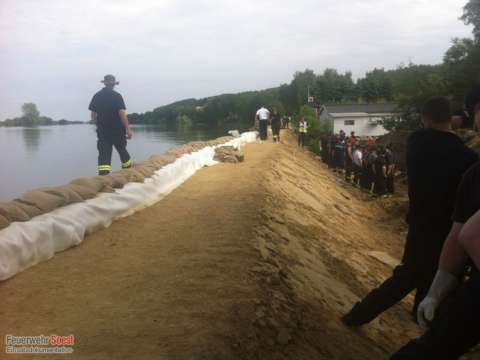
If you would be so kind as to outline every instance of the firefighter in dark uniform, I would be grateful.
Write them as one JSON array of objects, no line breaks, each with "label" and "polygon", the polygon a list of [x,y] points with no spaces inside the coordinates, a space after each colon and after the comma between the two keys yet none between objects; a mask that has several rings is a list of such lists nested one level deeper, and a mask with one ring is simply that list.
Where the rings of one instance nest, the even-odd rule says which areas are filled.
[{"label": "firefighter in dark uniform", "polygon": [[[428,328],[425,334],[407,344],[391,357],[392,360],[456,360],[480,342],[480,243],[479,238],[480,226],[480,165],[478,162],[465,173],[457,191],[455,207],[452,218],[453,224],[443,247],[437,272],[425,298],[418,307],[418,318],[421,325]],[[466,107],[469,117],[469,123],[474,124],[476,129],[480,128],[480,86],[476,86],[466,97]],[[470,266],[471,270],[468,277],[464,277],[465,266]]]},{"label": "firefighter in dark uniform", "polygon": [[354,306],[342,319],[347,326],[359,326],[367,323],[401,300],[412,291],[416,290],[413,313],[416,319],[417,308],[427,294],[436,272],[442,247],[452,225],[451,219],[455,201],[456,190],[463,174],[471,165],[478,161],[478,155],[467,147],[459,137],[450,131],[450,103],[447,98],[431,98],[425,104],[422,112],[425,128],[412,133],[408,138],[407,153],[407,163],[409,204],[408,221],[409,226],[402,263],[395,268],[391,277],[385,281]]},{"label": "firefighter in dark uniform", "polygon": [[132,131],[129,126],[125,104],[123,98],[118,92],[114,91],[114,86],[119,84],[113,75],[105,75],[104,80],[100,82],[104,83],[105,87],[94,95],[89,106],[92,122],[96,123],[98,140],[97,139],[98,157],[98,171],[99,175],[106,175],[110,173],[111,169],[112,146],[116,149],[119,154],[123,168],[130,168],[132,165],[132,160],[126,148],[127,144],[127,139],[132,139]]}]

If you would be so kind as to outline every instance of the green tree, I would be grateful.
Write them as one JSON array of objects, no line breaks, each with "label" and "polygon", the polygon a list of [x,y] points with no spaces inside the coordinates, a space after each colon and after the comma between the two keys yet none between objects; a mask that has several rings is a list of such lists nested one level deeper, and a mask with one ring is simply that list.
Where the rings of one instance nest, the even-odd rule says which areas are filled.
[{"label": "green tree", "polygon": [[365,78],[359,80],[357,84],[359,93],[360,97],[369,103],[373,102],[384,101],[391,101],[393,98],[393,86],[392,81],[388,73],[383,69],[374,69],[373,71],[367,72]]},{"label": "green tree", "polygon": [[308,88],[313,89],[315,85],[316,81],[316,75],[311,69],[307,69],[303,72],[297,72],[294,74],[294,78],[290,85],[293,89],[295,96],[294,103],[294,107],[296,111],[303,105],[307,103],[308,99]]},{"label": "green tree", "polygon": [[473,25],[473,32],[474,38],[477,43],[480,43],[480,0],[469,0],[463,9],[463,14],[460,19],[463,20],[466,25]]},{"label": "green tree", "polygon": [[404,130],[408,130],[412,131],[418,129],[421,125],[421,117],[419,112],[417,108],[413,106],[408,106],[407,104],[400,107],[401,115],[395,116],[390,118],[386,118],[381,121],[383,126],[389,131]]},{"label": "green tree", "polygon": [[325,103],[337,103],[357,100],[356,87],[353,81],[351,72],[346,72],[345,74],[341,74],[335,69],[327,68],[322,75],[318,75],[312,92],[316,102],[320,104]]},{"label": "green tree", "polygon": [[282,84],[279,88],[278,92],[279,94],[279,99],[285,107],[285,111],[290,114],[295,113],[298,111],[297,97],[295,90],[295,88],[289,84]]},{"label": "green tree", "polygon": [[[330,134],[332,131],[330,124],[326,122],[321,123],[318,115],[315,109],[308,105],[305,105],[300,108],[299,112],[299,116],[304,116],[308,124],[308,131],[306,135],[306,146],[312,151],[318,154],[320,153],[319,142],[320,137],[325,134]],[[295,125],[298,126],[298,121],[299,120],[295,121]]]},{"label": "green tree", "polygon": [[[395,98],[398,105],[399,116],[383,120],[384,127],[388,130],[414,130],[420,127],[421,121],[420,113],[424,103],[430,98],[434,96],[448,96],[449,93],[447,83],[445,79],[444,72],[438,71],[428,71],[427,68],[415,69],[413,73],[418,75],[412,83],[415,87],[406,92],[397,94]],[[417,74],[420,70],[420,75]]]},{"label": "green tree", "polygon": [[465,95],[475,83],[480,82],[480,46],[474,40],[465,38],[461,39],[456,38],[452,41],[453,43],[444,56],[445,76],[450,93],[455,107],[461,109],[463,104],[463,100]]},{"label": "green tree", "polygon": [[24,122],[24,124],[28,126],[29,125],[33,126],[34,125],[38,125],[40,122],[40,113],[37,108],[36,104],[32,103],[24,103],[22,106],[22,118]]}]

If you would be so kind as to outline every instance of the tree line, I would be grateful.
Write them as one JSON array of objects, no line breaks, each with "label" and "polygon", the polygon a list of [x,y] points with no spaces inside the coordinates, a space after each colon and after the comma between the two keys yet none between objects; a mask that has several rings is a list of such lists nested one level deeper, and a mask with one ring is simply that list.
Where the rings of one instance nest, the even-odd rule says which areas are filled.
[{"label": "tree line", "polygon": [[451,98],[455,110],[462,110],[464,95],[475,83],[480,82],[480,0],[469,0],[463,9],[462,21],[466,24],[473,25],[473,38],[452,39],[452,45],[445,54],[442,63],[437,65],[401,64],[396,69],[388,70],[377,68],[367,72],[364,77],[354,80],[351,72],[340,72],[335,69],[329,68],[318,74],[309,69],[295,73],[291,82],[278,87],[264,90],[221,95],[202,99],[188,99],[172,103],[141,114],[135,113],[129,115],[132,124],[159,124],[167,129],[177,129],[187,127],[234,128],[245,129],[252,126],[254,113],[262,105],[276,109],[282,114],[297,115],[303,112],[314,114],[304,107],[307,103],[308,90],[317,105],[332,103],[393,102],[397,103],[401,116],[389,120],[383,125],[389,129],[413,129],[418,127],[420,120],[419,111],[425,100],[433,96],[443,95]]},{"label": "tree line", "polygon": [[[377,68],[367,72],[364,77],[354,80],[350,71],[340,72],[334,68],[329,68],[318,74],[309,69],[295,73],[291,82],[277,87],[259,91],[251,91],[234,94],[226,94],[200,99],[187,99],[156,108],[152,111],[129,114],[131,124],[154,124],[170,130],[204,127],[214,129],[249,129],[253,124],[253,116],[260,106],[277,109],[279,113],[294,116],[301,114],[307,116],[307,120],[316,121],[315,113],[307,104],[308,92],[314,99],[314,104],[320,106],[324,104],[392,102],[397,103],[400,116],[385,120],[384,126],[389,130],[418,128],[420,121],[419,113],[422,105],[429,97],[442,95],[450,97],[457,112],[462,110],[464,96],[473,85],[480,82],[480,0],[469,0],[463,9],[462,21],[468,25],[473,25],[473,36],[469,38],[455,38],[444,56],[442,63],[437,65],[401,64],[396,69],[388,70]],[[35,104],[27,103],[22,106],[22,116],[0,122],[0,126],[28,126],[62,124],[70,123],[65,120],[55,121],[48,117],[41,116]],[[329,131],[326,127],[321,131]]]}]

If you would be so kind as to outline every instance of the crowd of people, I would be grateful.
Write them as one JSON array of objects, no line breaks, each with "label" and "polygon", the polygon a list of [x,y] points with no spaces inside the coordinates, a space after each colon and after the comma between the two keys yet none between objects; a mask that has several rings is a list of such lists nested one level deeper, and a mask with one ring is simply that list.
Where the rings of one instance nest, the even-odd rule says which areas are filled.
[{"label": "crowd of people", "polygon": [[[415,295],[411,317],[426,330],[422,336],[409,342],[392,356],[392,360],[457,360],[480,341],[480,165],[478,154],[469,148],[464,143],[452,130],[452,117],[449,100],[441,97],[431,99],[424,104],[422,115],[424,128],[413,132],[407,140],[407,164],[409,207],[407,219],[408,231],[401,263],[394,269],[392,275],[353,306],[342,318],[343,323],[351,328],[367,324],[413,291]],[[366,144],[367,153],[377,152],[369,178],[374,182],[381,173],[382,179],[379,185],[373,185],[382,193],[388,178],[389,156],[385,156],[388,150]],[[467,96],[466,108],[470,118],[476,127],[480,129],[480,86]],[[340,152],[335,156],[326,151],[326,160],[335,167],[343,164],[348,170],[350,161],[339,161]],[[335,149],[343,135],[339,134],[326,149]],[[377,160],[383,154],[384,160]],[[346,150],[341,152],[347,154],[351,151]]]},{"label": "crowd of people", "polygon": [[344,174],[346,181],[370,193],[374,196],[387,196],[394,193],[394,185],[395,165],[393,149],[391,145],[384,146],[376,144],[376,139],[372,137],[364,138],[357,137],[353,130],[348,137],[342,129],[340,132],[330,136],[326,135],[322,136],[319,142],[322,160],[334,171]]},{"label": "crowd of people", "polygon": [[[352,131],[348,137],[344,131],[340,130],[337,134],[322,136],[319,142],[322,159],[333,171],[344,174],[346,181],[368,192],[373,196],[391,196],[394,192],[395,164],[393,150],[391,145],[384,146],[376,144],[376,139],[372,137],[362,138],[358,137]],[[268,125],[271,125],[274,142],[280,142],[280,128],[290,128],[291,117],[285,116],[281,117],[275,108],[271,112],[263,106],[256,113],[256,127],[259,131],[260,143],[268,139]],[[303,148],[306,144],[307,134],[309,130],[309,125],[304,116],[299,116],[297,129],[298,137],[298,145]]]},{"label": "crowd of people", "polygon": [[[480,129],[480,85],[467,95],[463,120],[451,111],[450,101],[443,97],[432,98],[423,105],[422,115],[423,128],[411,133],[407,141],[407,166],[409,206],[407,218],[408,230],[401,263],[394,269],[392,275],[353,306],[341,319],[347,327],[357,327],[367,324],[407,296],[410,292],[415,291],[412,313],[412,319],[425,329],[424,334],[408,343],[391,356],[391,360],[456,360],[480,342],[480,163],[478,154],[466,146],[453,130],[461,123],[472,125],[476,130]],[[349,182],[376,196],[387,196],[394,193],[395,157],[391,146],[381,146],[371,137],[361,139],[352,132],[348,137],[343,130],[336,134],[321,137],[319,144],[322,159],[333,171],[338,172]],[[270,113],[261,108],[256,117],[260,124],[260,139],[265,140]],[[297,127],[299,146],[303,147],[309,126],[302,116]],[[272,121],[272,132],[278,134],[279,115],[273,110]]]}]

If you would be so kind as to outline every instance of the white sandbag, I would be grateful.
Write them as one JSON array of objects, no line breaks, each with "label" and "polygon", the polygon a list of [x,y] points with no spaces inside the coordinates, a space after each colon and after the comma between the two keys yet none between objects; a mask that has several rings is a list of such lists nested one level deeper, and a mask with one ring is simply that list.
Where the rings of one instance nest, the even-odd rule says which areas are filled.
[{"label": "white sandbag", "polygon": [[[57,252],[65,250],[82,242],[86,234],[109,226],[115,219],[133,214],[136,211],[156,203],[194,174],[198,170],[205,166],[214,165],[214,147],[208,146],[200,150],[184,155],[173,162],[156,171],[152,177],[145,179],[144,183],[128,183],[122,189],[118,189],[113,193],[102,193],[92,199],[62,207],[24,222],[14,222],[0,231],[0,280],[8,279],[21,271],[42,261],[50,259]],[[256,133],[249,132],[223,144],[240,148],[242,144],[256,141]]]}]

